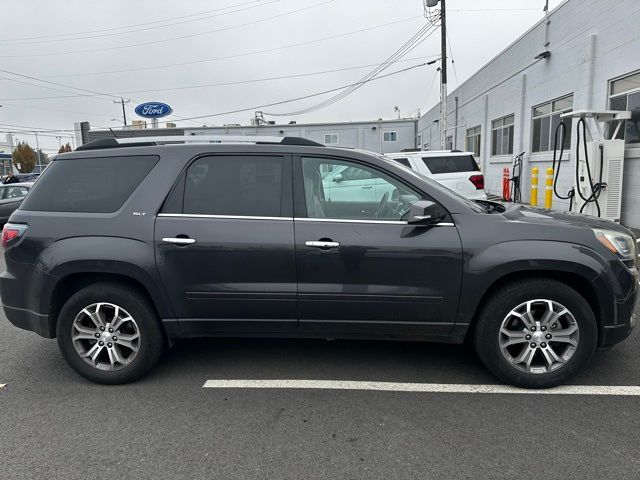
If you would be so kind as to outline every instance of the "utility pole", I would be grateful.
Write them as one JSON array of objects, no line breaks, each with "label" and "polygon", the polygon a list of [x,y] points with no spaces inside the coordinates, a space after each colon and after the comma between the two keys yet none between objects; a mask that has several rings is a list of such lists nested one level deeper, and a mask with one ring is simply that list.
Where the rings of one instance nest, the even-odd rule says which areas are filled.
[{"label": "utility pole", "polygon": [[446,0],[440,0],[441,41],[441,149],[444,149],[446,144],[447,128],[447,52],[446,48],[447,44],[446,25]]},{"label": "utility pole", "polygon": [[126,101],[121,97],[120,101],[116,100],[113,101],[113,103],[119,103],[122,105],[122,109],[123,123],[126,127],[127,125],[126,113],[125,108],[125,103],[129,103],[131,99],[127,99]]},{"label": "utility pole", "polygon": [[34,131],[35,136],[36,140],[36,153],[38,161],[39,171],[39,173],[42,173],[41,159],[40,154],[40,150],[38,136],[38,132],[36,131]]}]

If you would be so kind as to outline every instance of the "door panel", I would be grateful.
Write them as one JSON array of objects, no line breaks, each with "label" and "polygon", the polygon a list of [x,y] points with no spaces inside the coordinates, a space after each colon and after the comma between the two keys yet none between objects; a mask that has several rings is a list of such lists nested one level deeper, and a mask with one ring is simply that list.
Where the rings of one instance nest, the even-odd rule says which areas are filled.
[{"label": "door panel", "polygon": [[[190,319],[271,321],[281,323],[282,328],[296,327],[296,287],[293,242],[293,220],[263,219],[214,218],[167,216],[161,215],[157,218],[155,235],[158,267],[172,304],[180,320]],[[162,238],[175,238],[182,236],[195,239],[196,243],[184,246],[163,242]],[[255,323],[238,328],[256,328]]]},{"label": "door panel", "polygon": [[295,258],[293,234],[291,168],[291,157],[272,155],[227,155],[199,157],[186,170],[165,202],[165,211],[157,216],[155,228],[156,260],[160,274],[181,328],[189,328],[199,334],[214,333],[293,331],[297,327]]},{"label": "door panel", "polygon": [[[425,228],[399,224],[326,222],[296,219],[295,228],[299,302],[301,329],[308,331],[322,331],[347,334],[400,335],[446,335],[451,331],[457,309],[462,270],[461,243],[456,229],[452,226]],[[326,250],[306,246],[306,241],[326,239],[339,243],[339,247]]]},{"label": "door panel", "polygon": [[[423,196],[406,185],[383,172],[358,163],[319,157],[294,158],[294,202],[296,206],[295,231],[300,331],[339,336],[410,336],[447,335],[452,330],[457,310],[462,271],[462,248],[457,229],[450,223],[432,227],[410,227],[404,219],[411,205]],[[363,209],[360,195],[344,196],[338,209],[325,195],[325,184],[318,183],[319,171],[345,168],[366,170],[361,176],[369,176],[376,194],[374,202]]]}]

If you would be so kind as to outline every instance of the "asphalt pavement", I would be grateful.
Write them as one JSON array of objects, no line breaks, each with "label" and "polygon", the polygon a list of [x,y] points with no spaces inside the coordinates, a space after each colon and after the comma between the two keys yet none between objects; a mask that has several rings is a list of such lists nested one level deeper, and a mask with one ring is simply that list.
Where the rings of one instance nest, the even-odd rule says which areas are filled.
[{"label": "asphalt pavement", "polygon": [[[211,379],[299,379],[478,384],[497,384],[467,347],[414,343],[292,340],[199,340],[178,342],[151,373],[135,384],[108,387],[88,383],[66,366],[54,342],[14,327],[0,313],[0,385],[0,454],[0,479],[84,479],[91,478],[166,479],[515,479],[640,479],[640,396],[472,394],[288,389],[204,389],[202,384]],[[578,385],[640,385],[638,362],[640,337],[637,331],[622,344],[597,354],[589,369],[571,383]]]}]

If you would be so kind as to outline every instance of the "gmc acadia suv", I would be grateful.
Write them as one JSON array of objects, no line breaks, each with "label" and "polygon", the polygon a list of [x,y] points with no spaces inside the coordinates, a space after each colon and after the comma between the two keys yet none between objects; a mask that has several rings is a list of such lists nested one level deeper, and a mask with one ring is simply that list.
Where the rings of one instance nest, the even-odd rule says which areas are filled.
[{"label": "gmc acadia suv", "polygon": [[[629,336],[638,286],[636,243],[631,232],[617,224],[595,218],[481,201],[473,202],[383,156],[362,151],[325,147],[305,139],[245,137],[241,139],[182,139],[170,138],[99,140],[57,157],[42,175],[2,231],[7,271],[0,277],[0,292],[6,316],[14,325],[57,340],[64,358],[79,374],[96,382],[113,384],[134,381],[150,369],[173,340],[189,337],[226,336],[384,339],[459,343],[471,340],[484,364],[501,380],[521,387],[549,387],[562,383],[588,364],[597,347],[611,346]],[[338,195],[339,175],[348,168],[350,176],[371,180]]]}]

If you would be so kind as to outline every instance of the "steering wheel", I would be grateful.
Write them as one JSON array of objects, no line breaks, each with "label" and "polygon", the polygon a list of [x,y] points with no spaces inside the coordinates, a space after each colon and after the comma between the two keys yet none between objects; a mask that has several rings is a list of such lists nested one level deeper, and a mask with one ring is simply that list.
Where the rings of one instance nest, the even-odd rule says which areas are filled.
[{"label": "steering wheel", "polygon": [[380,218],[385,209],[386,209],[389,197],[389,192],[385,192],[378,205],[375,215],[376,218]]}]

